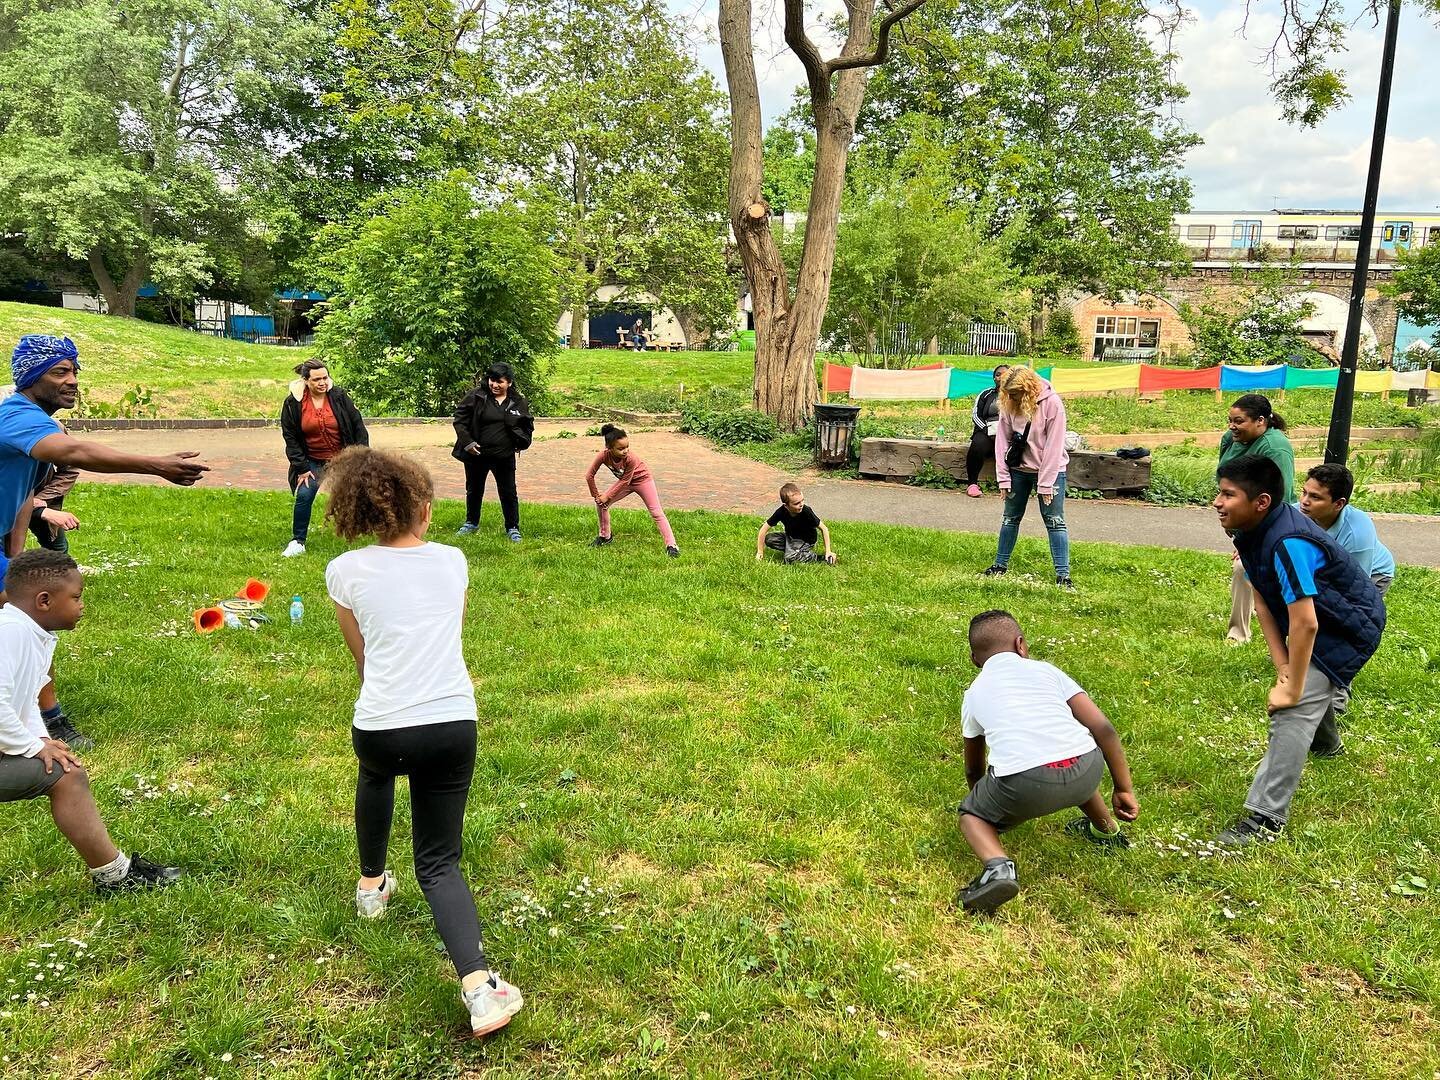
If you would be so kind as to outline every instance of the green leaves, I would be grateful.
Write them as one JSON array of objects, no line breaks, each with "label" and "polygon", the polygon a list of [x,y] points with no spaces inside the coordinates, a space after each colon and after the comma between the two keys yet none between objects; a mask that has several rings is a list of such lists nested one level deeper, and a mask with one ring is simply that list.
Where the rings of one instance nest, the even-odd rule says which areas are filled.
[{"label": "green leaves", "polygon": [[340,376],[367,408],[425,415],[446,415],[474,384],[479,372],[496,360],[514,365],[519,391],[536,400],[543,396],[560,311],[556,283],[558,268],[554,256],[515,208],[481,209],[464,177],[458,175],[417,190],[398,193],[374,203],[375,216],[356,226],[332,226],[321,232],[319,247],[325,253],[313,269],[333,295],[316,334],[320,353],[336,364]]}]

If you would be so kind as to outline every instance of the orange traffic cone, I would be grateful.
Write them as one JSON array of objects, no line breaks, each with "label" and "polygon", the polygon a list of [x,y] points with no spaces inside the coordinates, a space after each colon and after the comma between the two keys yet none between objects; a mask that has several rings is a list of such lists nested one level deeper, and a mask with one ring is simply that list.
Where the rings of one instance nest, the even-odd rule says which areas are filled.
[{"label": "orange traffic cone", "polygon": [[269,585],[251,577],[235,596],[262,604],[268,595]]},{"label": "orange traffic cone", "polygon": [[193,618],[196,631],[202,634],[210,633],[220,628],[224,622],[224,613],[220,607],[210,607],[195,610]]}]

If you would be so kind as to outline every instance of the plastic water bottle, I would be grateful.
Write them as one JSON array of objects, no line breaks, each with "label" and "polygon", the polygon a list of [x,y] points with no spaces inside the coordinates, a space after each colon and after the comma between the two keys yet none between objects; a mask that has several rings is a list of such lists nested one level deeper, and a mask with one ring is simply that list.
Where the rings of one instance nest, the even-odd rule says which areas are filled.
[{"label": "plastic water bottle", "polygon": [[304,606],[301,598],[298,594],[292,597],[289,610],[290,620],[293,626],[302,623],[304,615]]},{"label": "plastic water bottle", "polygon": [[945,430],[943,426],[937,428],[937,433],[936,440],[942,442],[945,440]]},{"label": "plastic water bottle", "polygon": [[226,628],[233,629],[237,629],[241,627],[241,623],[238,616],[232,611],[227,608],[223,608],[223,623]]}]

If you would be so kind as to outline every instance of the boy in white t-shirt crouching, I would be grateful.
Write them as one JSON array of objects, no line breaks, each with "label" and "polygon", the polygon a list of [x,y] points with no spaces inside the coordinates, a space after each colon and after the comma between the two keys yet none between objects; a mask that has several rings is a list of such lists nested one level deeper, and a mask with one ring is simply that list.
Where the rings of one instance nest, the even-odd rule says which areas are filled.
[{"label": "boy in white t-shirt crouching", "polygon": [[[992,912],[1019,893],[1017,870],[1000,843],[999,833],[1029,820],[1072,807],[1081,807],[1084,815],[1070,823],[1066,830],[1106,846],[1129,846],[1114,817],[1134,822],[1139,812],[1124,751],[1112,724],[1078,684],[1053,665],[1028,658],[1028,645],[1015,618],[1006,611],[990,610],[973,617],[969,629],[971,660],[982,671],[963,696],[962,711],[966,776],[970,790],[960,809],[963,835],[983,864],[982,872],[960,892],[959,901],[966,911]],[[1098,789],[1106,765],[1111,770],[1114,818]]]}]

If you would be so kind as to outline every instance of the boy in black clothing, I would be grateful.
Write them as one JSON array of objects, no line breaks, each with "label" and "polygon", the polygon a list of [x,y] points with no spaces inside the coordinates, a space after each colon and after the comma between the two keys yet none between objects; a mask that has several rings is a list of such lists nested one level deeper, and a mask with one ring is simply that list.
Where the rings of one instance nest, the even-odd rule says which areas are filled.
[{"label": "boy in black clothing", "polygon": [[[781,504],[761,527],[757,535],[756,561],[763,561],[767,547],[781,553],[786,564],[819,562],[821,558],[814,549],[821,536],[824,541],[824,562],[833,565],[837,558],[832,551],[828,529],[812,509],[806,506],[800,489],[795,483],[786,483],[780,490]],[[770,536],[770,530],[777,526],[783,530],[782,534]]]}]

